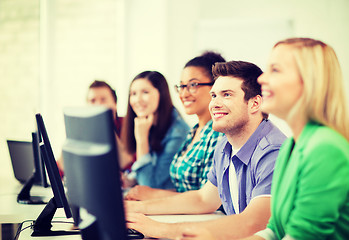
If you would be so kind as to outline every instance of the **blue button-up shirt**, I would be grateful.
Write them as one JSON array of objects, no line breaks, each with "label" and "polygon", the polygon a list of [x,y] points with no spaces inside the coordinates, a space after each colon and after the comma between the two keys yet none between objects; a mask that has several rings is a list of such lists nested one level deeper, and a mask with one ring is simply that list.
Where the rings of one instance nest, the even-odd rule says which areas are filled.
[{"label": "blue button-up shirt", "polygon": [[225,136],[218,144],[214,154],[213,167],[208,175],[209,181],[218,188],[219,195],[224,209],[228,215],[235,214],[229,187],[229,165],[233,162],[235,168],[239,190],[239,211],[242,212],[253,198],[263,195],[270,195],[272,178],[275,161],[277,157],[279,149],[286,138],[286,136],[274,125],[268,120],[263,120],[255,131],[248,140],[232,158],[231,155],[232,147]]}]

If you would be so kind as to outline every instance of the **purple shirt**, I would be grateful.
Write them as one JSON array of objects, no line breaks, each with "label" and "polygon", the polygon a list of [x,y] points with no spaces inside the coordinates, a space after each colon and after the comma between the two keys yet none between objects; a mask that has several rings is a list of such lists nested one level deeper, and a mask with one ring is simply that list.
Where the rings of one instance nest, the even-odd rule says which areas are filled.
[{"label": "purple shirt", "polygon": [[277,157],[279,149],[286,138],[286,136],[274,125],[268,120],[263,120],[255,131],[248,140],[235,155],[231,157],[232,146],[227,140],[226,136],[218,143],[214,155],[214,159],[213,166],[208,176],[209,181],[218,188],[219,195],[224,209],[228,215],[235,214],[230,193],[229,182],[229,165],[233,161],[236,172],[237,180],[239,188],[239,211],[242,212],[253,198],[262,195],[270,195],[272,178],[275,161]]}]

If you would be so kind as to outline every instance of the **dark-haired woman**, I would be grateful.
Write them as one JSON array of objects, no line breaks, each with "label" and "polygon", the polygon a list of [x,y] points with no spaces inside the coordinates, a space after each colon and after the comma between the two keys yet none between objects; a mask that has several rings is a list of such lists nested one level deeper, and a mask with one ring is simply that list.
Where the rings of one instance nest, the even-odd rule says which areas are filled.
[{"label": "dark-haired woman", "polygon": [[155,188],[166,189],[173,189],[174,187],[169,174],[169,169],[172,159],[184,140],[189,128],[185,122],[174,107],[172,103],[167,82],[164,76],[160,73],[156,71],[146,71],[137,75],[131,83],[130,87],[127,114],[124,121],[122,132],[122,139],[126,149],[129,154],[136,154],[136,160],[132,165],[130,178],[136,180],[135,184],[143,185]]},{"label": "dark-haired woman", "polygon": [[139,185],[129,191],[125,199],[134,200],[144,200],[164,197],[191,190],[199,190],[207,181],[207,175],[211,168],[214,150],[217,142],[223,134],[212,130],[212,122],[208,107],[211,97],[209,93],[213,84],[212,67],[216,62],[225,62],[225,60],[220,54],[213,52],[206,52],[201,55],[192,59],[186,63],[182,72],[181,77],[180,84],[175,86],[184,107],[186,114],[191,115],[196,115],[198,119],[198,123],[193,127],[186,137],[185,141],[175,156],[171,164],[170,173],[172,181],[175,187],[173,191],[152,188]]}]

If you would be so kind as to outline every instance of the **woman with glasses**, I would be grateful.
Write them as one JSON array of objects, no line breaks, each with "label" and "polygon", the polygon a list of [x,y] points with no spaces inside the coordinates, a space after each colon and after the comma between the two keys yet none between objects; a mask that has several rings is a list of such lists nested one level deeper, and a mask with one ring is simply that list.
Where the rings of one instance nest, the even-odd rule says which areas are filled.
[{"label": "woman with glasses", "polygon": [[186,113],[190,115],[196,115],[198,119],[198,123],[192,128],[186,139],[172,161],[170,169],[170,173],[172,181],[175,187],[174,191],[156,189],[143,186],[137,186],[129,191],[125,199],[136,200],[143,200],[168,196],[173,195],[179,192],[184,192],[190,190],[200,189],[207,181],[207,175],[211,168],[213,155],[216,144],[222,135],[222,133],[215,132],[212,128],[212,122],[208,107],[211,97],[209,93],[213,84],[212,66],[217,62],[225,62],[225,60],[220,54],[212,52],[204,52],[206,53],[192,59],[185,65],[181,75],[181,81],[175,88],[183,104]]},{"label": "woman with glasses", "polygon": [[143,185],[155,188],[166,189],[173,189],[174,187],[169,174],[169,168],[172,160],[177,151],[185,139],[185,135],[190,131],[188,126],[174,107],[171,98],[167,82],[164,76],[160,73],[156,71],[146,71],[137,75],[131,83],[130,87],[127,113],[123,125],[121,137],[127,151],[131,155],[136,154],[136,159],[131,168],[131,172],[126,179],[124,176],[124,187],[129,187],[135,184]]}]

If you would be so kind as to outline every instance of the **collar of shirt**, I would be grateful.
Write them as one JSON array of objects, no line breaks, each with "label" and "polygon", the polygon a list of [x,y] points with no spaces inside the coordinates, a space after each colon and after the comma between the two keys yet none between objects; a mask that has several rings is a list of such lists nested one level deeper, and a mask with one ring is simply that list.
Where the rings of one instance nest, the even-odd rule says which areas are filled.
[{"label": "collar of shirt", "polygon": [[[185,150],[188,144],[189,145],[191,143],[194,136],[198,128],[198,122],[190,131],[190,132],[187,136],[185,142],[183,144],[182,150]],[[213,122],[212,120],[209,120],[205,125],[201,131],[200,134],[200,138],[202,138],[206,137],[207,133],[211,131]]]},{"label": "collar of shirt", "polygon": [[[247,141],[240,149],[235,155],[239,158],[238,159],[246,165],[248,165],[248,164],[255,149],[256,145],[256,143],[261,137],[265,135],[264,130],[264,128],[268,120],[264,119],[260,124],[255,131]],[[232,148],[231,144],[228,141],[223,149],[223,153],[227,155],[227,156],[231,156]],[[263,144],[262,142],[259,144]]]}]

